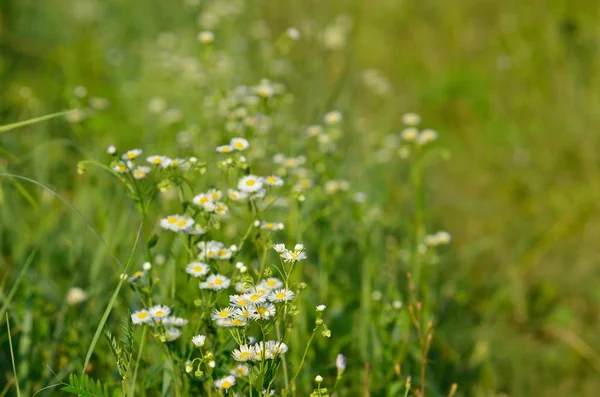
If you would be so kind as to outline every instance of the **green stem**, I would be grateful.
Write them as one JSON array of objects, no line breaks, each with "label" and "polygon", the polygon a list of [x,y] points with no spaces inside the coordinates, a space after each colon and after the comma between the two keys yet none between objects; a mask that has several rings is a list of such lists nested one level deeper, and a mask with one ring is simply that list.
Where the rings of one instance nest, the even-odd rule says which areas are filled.
[{"label": "green stem", "polygon": [[304,351],[301,362],[295,374],[290,383],[291,383],[293,389],[295,390],[295,381],[303,366],[309,349],[312,342],[315,336],[317,330],[319,326],[317,325],[316,325]]},{"label": "green stem", "polygon": [[136,384],[138,371],[146,341],[148,327],[144,326],[140,345],[140,349],[139,349],[134,370],[133,378],[131,384],[131,397],[134,397],[135,393]]}]

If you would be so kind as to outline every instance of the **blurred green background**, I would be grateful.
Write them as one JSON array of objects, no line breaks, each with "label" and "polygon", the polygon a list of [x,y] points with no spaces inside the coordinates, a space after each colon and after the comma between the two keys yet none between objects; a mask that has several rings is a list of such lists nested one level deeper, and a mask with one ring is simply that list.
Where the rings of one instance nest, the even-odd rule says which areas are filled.
[{"label": "blurred green background", "polygon": [[[421,114],[427,125],[437,129],[450,158],[427,174],[432,223],[453,234],[454,251],[440,272],[445,295],[452,297],[442,315],[437,335],[449,349],[432,363],[442,385],[456,381],[465,396],[595,396],[600,388],[599,289],[600,273],[595,245],[600,237],[599,79],[600,3],[593,1],[480,1],[337,0],[327,1],[246,1],[4,0],[0,3],[0,125],[77,106],[72,90],[84,85],[90,95],[109,99],[110,107],[84,124],[56,120],[0,134],[0,170],[44,181],[74,203],[104,234],[118,254],[127,255],[135,229],[134,214],[117,187],[102,175],[78,177],[75,164],[85,157],[102,158],[106,146],[159,148],[174,142],[182,125],[160,128],[145,114],[148,98],[159,94],[182,109],[188,123],[202,113],[203,93],[180,76],[187,72],[196,79],[193,63],[183,71],[155,66],[165,60],[158,49],[173,46],[193,53],[197,32],[210,23],[200,16],[217,3],[220,20],[214,29],[221,49],[233,55],[234,65],[222,63],[216,69],[235,68],[234,83],[248,83],[290,67],[280,78],[296,96],[294,108],[297,122],[307,124],[322,112],[335,108],[357,121],[348,132],[348,161],[342,166],[348,180],[356,181],[390,214],[406,192],[395,169],[386,163],[383,152],[362,152],[362,147],[378,147],[388,134],[399,132],[401,115],[409,110]],[[17,295],[19,338],[28,337],[34,346],[21,347],[20,365],[50,352],[43,345],[64,332],[76,335],[86,328],[86,316],[71,319],[67,330],[61,300],[69,285],[85,285],[93,297],[106,291],[99,281],[110,261],[92,233],[64,205],[32,186],[5,179],[0,183],[0,276],[5,296],[31,248],[40,247],[40,259]],[[249,38],[264,37],[274,39],[292,25],[304,32],[333,25],[347,32],[338,50],[326,52],[301,39],[289,55],[289,64],[276,65],[262,61],[268,50]],[[11,372],[4,328],[0,333],[0,392],[4,373]],[[220,138],[201,134],[193,137],[211,148]],[[90,319],[102,312],[104,301],[90,302]],[[41,307],[59,320],[57,325],[39,319]],[[374,279],[385,290],[385,272]]]}]

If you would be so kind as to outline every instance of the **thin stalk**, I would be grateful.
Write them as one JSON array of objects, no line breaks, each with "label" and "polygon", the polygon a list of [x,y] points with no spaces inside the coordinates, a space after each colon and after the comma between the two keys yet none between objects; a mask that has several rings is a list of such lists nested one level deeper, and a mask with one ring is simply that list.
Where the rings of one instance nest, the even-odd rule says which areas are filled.
[{"label": "thin stalk", "polygon": [[21,397],[20,389],[19,384],[15,362],[13,349],[12,344],[12,340],[10,327],[10,323],[8,313],[6,313],[7,328],[10,351],[13,370],[15,382],[16,387],[17,397]]},{"label": "thin stalk", "polygon": [[144,326],[140,346],[138,353],[134,370],[133,378],[131,384],[131,397],[134,397],[135,393],[136,384],[138,371],[141,360],[143,353],[143,349],[144,349],[147,336],[147,326]]}]

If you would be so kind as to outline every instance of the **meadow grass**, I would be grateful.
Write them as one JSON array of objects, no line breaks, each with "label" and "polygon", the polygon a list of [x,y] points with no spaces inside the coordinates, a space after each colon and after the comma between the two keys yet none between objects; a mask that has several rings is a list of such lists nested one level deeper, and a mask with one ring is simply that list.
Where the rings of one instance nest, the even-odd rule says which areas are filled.
[{"label": "meadow grass", "polygon": [[[210,227],[209,238],[240,246],[239,256],[256,280],[290,267],[281,263],[271,245],[304,243],[307,259],[296,264],[289,283],[296,296],[293,309],[285,304],[267,339],[283,339],[289,348],[274,371],[276,395],[336,394],[342,396],[464,395],[469,396],[596,396],[600,366],[597,337],[599,299],[595,255],[598,226],[597,81],[598,7],[593,2],[365,1],[224,1],[131,2],[119,1],[39,2],[7,0],[0,5],[0,195],[0,395],[54,395],[81,390],[82,373],[126,395],[220,395],[214,384],[235,364],[230,353],[238,344],[209,317],[216,302],[183,271],[198,249],[178,233],[159,228],[161,217],[193,210],[192,197],[215,186],[226,193],[249,169],[220,163],[230,156],[214,150],[236,136],[244,136],[251,144],[246,154],[252,175],[281,174],[285,186],[269,192],[287,199],[258,216],[255,208],[228,202],[230,218],[197,214],[197,222]],[[119,156],[131,148],[144,150],[136,165],[153,153],[199,161],[183,175],[192,186],[179,189],[180,176],[172,175],[156,189],[166,193],[142,192],[134,179],[116,175],[117,158],[105,153],[114,144]],[[219,108],[237,86],[258,86],[263,78],[284,85],[284,92],[260,103],[253,126],[240,128],[233,110]],[[149,304],[165,304],[190,321],[176,341],[162,343],[166,331],[142,325],[129,326],[124,319]],[[401,116],[410,111],[422,116],[418,129],[434,128],[440,138],[423,146],[413,143]],[[230,393],[251,394],[248,381],[268,387],[269,367],[257,362],[255,374],[239,380]],[[147,261],[153,266],[147,283],[137,288],[127,279]],[[284,223],[284,230],[266,233],[252,226],[255,219]],[[273,162],[274,154],[305,158],[305,164],[289,168]],[[317,123],[325,128],[325,138],[307,136],[306,127]],[[324,116],[331,111],[340,111],[344,120],[325,127]],[[190,338],[197,333],[208,334],[206,346],[195,348]],[[436,234],[447,229],[452,244],[436,245]],[[166,179],[157,172],[142,181],[150,186]],[[199,42],[200,31],[214,32],[214,43]],[[42,120],[38,118],[77,108],[85,111]],[[209,263],[232,276],[237,259],[228,267]],[[260,336],[266,327],[253,325],[252,336]],[[201,357],[187,373],[187,358]],[[343,371],[337,358],[340,353],[348,359]],[[227,294],[221,295],[218,307],[226,306]]]}]

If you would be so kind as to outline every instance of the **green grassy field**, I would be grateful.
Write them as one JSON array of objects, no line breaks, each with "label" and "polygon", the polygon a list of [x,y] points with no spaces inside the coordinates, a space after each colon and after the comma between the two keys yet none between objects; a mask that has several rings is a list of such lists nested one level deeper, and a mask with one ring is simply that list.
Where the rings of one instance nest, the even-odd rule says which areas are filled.
[{"label": "green grassy field", "polygon": [[[122,396],[224,395],[214,384],[235,364],[230,353],[240,343],[208,317],[214,308],[226,307],[229,293],[204,291],[184,269],[200,252],[193,242],[215,240],[241,248],[229,259],[208,264],[237,282],[244,277],[234,263],[243,261],[254,281],[277,276],[297,295],[293,303],[276,303],[278,318],[242,328],[255,337],[282,340],[290,347],[286,355],[250,364],[250,376],[240,377],[226,395],[257,396],[270,386],[277,396],[449,396],[482,396],[596,396],[600,386],[599,275],[594,244],[600,236],[600,134],[596,131],[600,103],[598,5],[592,1],[482,1],[312,0],[292,1],[192,0],[134,2],[122,0],[5,0],[0,3],[0,126],[70,109],[82,110],[17,128],[0,130],[0,396],[28,396],[55,384],[37,395],[68,395],[69,374],[87,374]],[[103,332],[106,328],[118,338],[129,312],[161,303],[189,321],[178,340],[163,343],[165,328],[135,325],[120,347],[130,354],[123,376]],[[228,216],[212,215],[190,202],[195,195],[215,187],[225,194],[246,174],[282,176],[285,185],[267,189],[266,197],[237,203],[227,198]],[[141,180],[111,170],[118,160],[106,152],[114,144],[119,155],[132,148],[143,149],[136,166],[153,154],[199,160],[188,170],[155,170]],[[184,211],[208,232],[198,237],[161,229],[159,219]],[[434,129],[440,138],[423,145],[411,141],[402,117],[411,111],[421,115],[419,130]],[[294,266],[281,263],[272,245],[304,243],[307,258]],[[214,149],[236,137],[248,139],[247,163]],[[437,246],[424,244],[426,235],[448,230],[452,243]],[[119,280],[124,271],[130,276],[147,261],[153,266],[140,281]],[[253,226],[254,220],[284,223],[283,231],[268,231]],[[339,110],[344,120],[325,126],[325,114]],[[197,334],[207,335],[207,345],[195,349],[190,339]],[[278,152],[289,158],[304,157],[300,165],[276,161]],[[318,137],[307,136],[306,127],[317,124],[324,126]],[[214,32],[212,44],[198,41],[200,31]],[[74,302],[74,286],[83,289],[86,300]],[[335,366],[338,353],[348,358],[344,371]],[[187,359],[203,356],[187,374]],[[258,87],[254,97],[235,87]],[[317,374],[328,392],[318,392]],[[200,360],[203,374],[195,374]]]}]

